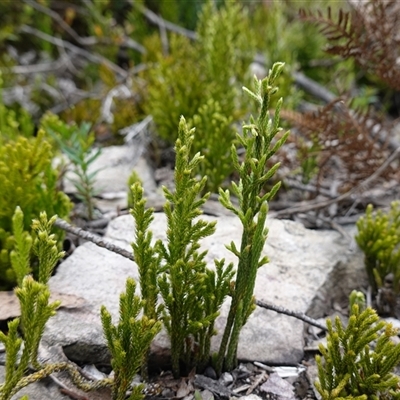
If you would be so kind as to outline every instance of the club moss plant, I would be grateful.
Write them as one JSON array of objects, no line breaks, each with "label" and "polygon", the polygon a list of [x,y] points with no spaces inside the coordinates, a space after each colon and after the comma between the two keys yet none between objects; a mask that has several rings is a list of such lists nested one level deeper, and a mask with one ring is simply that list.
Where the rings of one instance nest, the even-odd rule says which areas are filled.
[{"label": "club moss plant", "polygon": [[[52,166],[53,151],[44,131],[40,129],[36,137],[27,138],[20,136],[15,139],[6,140],[0,147],[0,186],[1,190],[0,201],[0,290],[12,289],[16,282],[15,272],[10,263],[10,253],[14,246],[14,239],[12,235],[12,219],[17,205],[23,211],[24,219],[24,230],[29,230],[32,219],[39,217],[40,212],[45,211],[49,215],[58,215],[62,218],[67,218],[72,208],[72,204],[69,199],[58,187],[58,173]],[[33,276],[37,278],[38,269],[36,261],[31,263]],[[60,247],[63,237],[63,232],[59,229],[56,236]]]},{"label": "club moss plant", "polygon": [[[196,367],[200,369],[209,364],[211,338],[215,334],[214,323],[225,297],[230,295],[232,300],[227,322],[219,351],[213,358],[218,374],[224,369],[232,369],[236,364],[236,355],[240,331],[255,307],[253,295],[257,270],[269,261],[261,255],[268,232],[265,226],[269,201],[279,189],[279,182],[269,192],[264,190],[265,184],[275,173],[280,164],[267,168],[267,161],[278,151],[288,136],[288,132],[282,134],[279,125],[279,114],[282,100],[278,100],[273,120],[269,114],[270,99],[278,90],[275,83],[282,71],[284,64],[276,62],[264,80],[254,79],[255,90],[243,89],[261,107],[258,119],[251,118],[249,123],[244,125],[242,134],[237,134],[231,148],[232,164],[240,178],[238,183],[232,182],[232,191],[239,201],[239,207],[232,206],[229,190],[220,190],[220,202],[241,220],[243,227],[242,241],[238,249],[233,241],[227,247],[238,259],[237,270],[234,274],[233,264],[225,265],[225,260],[216,260],[214,268],[207,266],[204,260],[207,251],[199,252],[201,239],[214,233],[215,223],[201,220],[201,207],[209,197],[209,193],[202,195],[207,177],[196,178],[195,174],[203,158],[198,152],[191,157],[191,148],[196,132],[189,128],[184,118],[180,122],[176,144],[175,191],[163,188],[166,201],[164,209],[167,219],[167,243],[158,240],[153,246],[150,225],[153,218],[153,210],[145,210],[143,190],[138,182],[132,186],[133,207],[131,212],[136,224],[135,240],[133,248],[139,271],[141,288],[145,298],[148,316],[161,319],[168,332],[171,342],[172,369],[175,376],[179,376],[183,365],[186,370]],[[163,298],[163,310],[157,310],[157,294]],[[242,161],[237,155],[239,146],[246,150]]]},{"label": "club moss plant", "polygon": [[350,316],[348,324],[345,328],[338,316],[335,321],[327,320],[328,335],[327,340],[327,345],[320,344],[319,349],[322,355],[316,357],[318,369],[318,380],[315,385],[323,400],[346,399],[362,400],[373,399],[400,399],[400,393],[399,387],[400,381],[398,376],[393,373],[393,369],[400,361],[400,344],[396,344],[392,339],[398,332],[391,324],[379,319],[376,311],[369,307],[365,309],[365,300],[361,292],[353,292],[350,297]]},{"label": "club moss plant", "polygon": [[[133,208],[131,212],[136,222],[136,232],[133,247],[135,258],[139,268],[141,290],[146,299],[145,312],[150,317],[160,317],[169,335],[171,342],[172,369],[175,376],[180,376],[182,364],[186,371],[194,367],[203,368],[209,361],[211,337],[215,334],[214,323],[221,305],[230,290],[230,282],[233,275],[232,264],[225,268],[224,261],[216,263],[215,269],[208,268],[204,259],[207,251],[199,252],[201,239],[215,232],[215,222],[207,222],[198,218],[202,213],[200,208],[210,195],[201,195],[207,178],[198,179],[193,176],[198,163],[203,160],[199,153],[190,158],[190,148],[193,141],[194,129],[189,129],[183,116],[179,125],[179,135],[176,143],[175,190],[171,191],[165,187],[163,189],[166,200],[164,209],[167,219],[167,242],[157,241],[153,247],[151,243],[152,233],[148,230],[153,217],[153,210],[144,208],[143,190],[138,182],[132,186]],[[165,306],[161,309],[157,309],[157,297],[160,293]]]},{"label": "club moss plant", "polygon": [[[193,367],[201,369],[210,362],[210,340],[215,333],[214,324],[225,296],[231,296],[231,305],[219,350],[211,359],[218,373],[235,367],[239,334],[255,307],[253,294],[257,270],[269,261],[262,253],[268,231],[265,226],[269,202],[279,188],[279,182],[268,191],[264,190],[265,184],[275,173],[280,164],[267,168],[267,161],[282,146],[288,135],[279,129],[279,113],[282,100],[278,100],[273,119],[269,114],[269,100],[278,90],[274,83],[283,69],[283,63],[275,63],[264,80],[255,79],[255,89],[244,91],[261,106],[259,116],[243,126],[243,132],[237,135],[237,141],[244,149],[244,155],[239,160],[237,144],[231,147],[233,164],[239,176],[239,183],[233,182],[231,191],[238,198],[238,207],[232,204],[230,191],[220,189],[220,202],[240,219],[243,229],[240,247],[232,242],[227,247],[238,259],[235,272],[233,264],[225,265],[225,260],[216,260],[213,268],[205,263],[205,251],[200,251],[200,240],[214,232],[216,223],[200,219],[201,208],[210,194],[201,194],[207,177],[197,178],[194,171],[203,158],[200,154],[190,155],[194,132],[181,117],[176,145],[175,190],[163,189],[166,200],[164,208],[167,220],[167,240],[153,243],[150,227],[154,211],[145,208],[142,186],[137,181],[132,187],[133,207],[131,213],[135,220],[135,240],[132,246],[139,271],[142,298],[135,294],[136,284],[131,278],[126,281],[126,291],[120,295],[120,316],[118,324],[114,325],[107,309],[102,306],[101,319],[106,340],[111,353],[114,376],[95,382],[86,382],[71,363],[43,364],[38,356],[38,348],[45,324],[59,306],[59,302],[50,303],[48,281],[55,264],[63,255],[57,247],[54,235],[50,233],[55,217],[48,220],[45,212],[33,223],[34,239],[24,230],[24,213],[17,207],[12,220],[12,228],[16,243],[10,257],[18,284],[16,292],[21,308],[21,317],[8,322],[8,334],[0,333],[0,339],[6,348],[6,374],[4,383],[0,384],[0,400],[8,400],[23,387],[56,371],[67,370],[77,387],[87,390],[108,386],[112,388],[112,400],[125,400],[127,392],[130,400],[141,400],[144,396],[141,385],[131,387],[132,377],[142,368],[151,342],[163,324],[170,336],[173,373],[177,376]],[[320,346],[322,356],[317,358],[319,379],[316,385],[323,399],[355,399],[400,398],[398,377],[392,374],[393,367],[400,361],[400,347],[389,339],[397,333],[390,324],[379,321],[375,311],[365,307],[363,298],[357,293],[351,296],[351,313],[348,325],[345,329],[340,321],[327,322],[329,334],[327,347]],[[30,251],[35,253],[39,261],[39,273],[36,281],[30,274]],[[28,366],[34,370],[27,375]],[[163,305],[159,304],[159,295],[163,300]]]},{"label": "club moss plant", "polygon": [[220,347],[216,360],[216,369],[219,374],[223,368],[230,370],[237,364],[237,349],[240,331],[247,321],[255,306],[253,294],[256,280],[257,270],[268,262],[268,257],[262,257],[262,251],[267,238],[268,230],[265,225],[268,211],[268,203],[279,190],[281,182],[277,182],[268,192],[264,190],[266,182],[273,176],[279,167],[279,162],[269,168],[267,162],[280,148],[285,142],[290,132],[281,134],[280,121],[279,115],[283,99],[278,100],[273,118],[270,117],[269,110],[271,97],[278,91],[276,83],[284,67],[284,63],[275,63],[266,78],[262,80],[254,78],[254,91],[244,88],[245,92],[255,101],[260,108],[258,119],[251,117],[248,124],[243,125],[243,135],[237,134],[237,140],[245,151],[244,159],[239,161],[237,145],[232,144],[231,150],[233,165],[239,176],[239,183],[232,182],[232,191],[239,201],[239,205],[235,208],[230,199],[230,191],[219,190],[221,204],[236,215],[241,221],[243,228],[242,239],[238,249],[233,241],[227,247],[238,259],[236,278],[231,295],[232,299],[227,321]]},{"label": "club moss plant", "polygon": [[372,204],[368,205],[364,216],[360,217],[356,224],[358,232],[355,238],[358,244],[365,255],[364,261],[370,284],[375,294],[383,285],[388,274],[393,274],[393,289],[395,294],[398,294],[400,290],[400,202],[396,201],[391,203],[390,209],[387,213],[382,210],[378,210],[374,212]]},{"label": "club moss plant", "polygon": [[[126,281],[126,292],[120,295],[120,319],[118,325],[113,325],[111,316],[104,306],[101,310],[101,319],[107,343],[111,352],[114,377],[92,382],[85,380],[75,366],[70,362],[44,363],[38,357],[40,341],[47,321],[53,316],[60,305],[59,301],[50,302],[50,293],[48,281],[56,264],[65,254],[59,251],[55,237],[51,232],[56,216],[48,220],[46,213],[41,213],[39,219],[33,221],[32,228],[35,233],[35,239],[24,229],[24,216],[20,208],[16,208],[13,218],[13,234],[15,238],[15,246],[11,254],[11,260],[18,284],[15,292],[20,304],[21,316],[9,322],[7,335],[0,330],[0,341],[4,344],[6,353],[5,380],[0,385],[0,400],[8,400],[20,390],[31,383],[44,379],[54,372],[67,371],[77,387],[85,391],[95,390],[104,387],[110,387],[112,391],[112,400],[125,400],[127,390],[131,388],[132,378],[138,371],[151,342],[161,327],[161,323],[146,317],[137,317],[143,307],[143,301],[135,293],[136,284],[131,278]],[[39,261],[39,276],[37,281],[31,276],[30,255],[31,249]],[[141,400],[144,396],[142,392],[143,384],[133,388],[128,400]]]},{"label": "club moss plant", "polygon": [[[24,218],[22,210],[17,207],[12,220],[16,245],[11,254],[12,265],[19,285],[15,291],[19,301],[21,310],[21,317],[8,322],[8,335],[0,331],[0,341],[4,344],[6,353],[5,380],[0,386],[0,400],[7,400],[24,387],[33,381],[48,375],[38,359],[38,349],[45,325],[48,320],[59,306],[60,302],[49,302],[50,294],[47,283],[53,269],[58,260],[62,258],[64,254],[58,250],[54,235],[50,234],[51,225],[55,222],[55,217],[48,221],[45,213],[41,214],[39,219],[34,221],[32,227],[37,236],[34,240],[24,229]],[[35,280],[31,275],[30,256],[31,246],[39,262],[39,279]],[[29,364],[36,372],[26,375]],[[22,331],[22,337],[18,332]]]},{"label": "club moss plant", "polygon": [[148,98],[145,105],[146,109],[153,117],[159,136],[172,144],[177,140],[176,124],[181,115],[186,115],[189,127],[196,126],[196,135],[191,147],[191,158],[199,151],[204,157],[203,161],[197,165],[197,173],[201,176],[208,175],[203,192],[218,192],[218,188],[222,185],[233,171],[230,156],[230,147],[235,138],[235,126],[248,111],[248,105],[243,100],[240,89],[242,85],[252,80],[248,68],[255,54],[254,38],[251,34],[249,14],[245,5],[230,1],[222,2],[218,8],[215,2],[208,0],[203,4],[196,30],[197,39],[194,43],[185,37],[172,35],[170,39],[170,50],[168,56],[159,50],[149,76]]}]

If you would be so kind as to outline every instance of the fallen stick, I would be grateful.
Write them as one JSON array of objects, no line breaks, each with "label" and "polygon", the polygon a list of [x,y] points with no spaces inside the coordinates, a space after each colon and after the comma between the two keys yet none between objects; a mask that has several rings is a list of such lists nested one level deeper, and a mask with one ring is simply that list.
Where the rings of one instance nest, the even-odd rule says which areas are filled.
[{"label": "fallen stick", "polygon": [[255,301],[255,302],[257,306],[270,310],[274,311],[278,313],[287,315],[303,321],[309,324],[319,328],[325,331],[327,331],[327,330],[326,326],[321,324],[317,321],[315,320],[303,313],[290,310],[283,307],[278,306],[258,300]]},{"label": "fallen stick", "polygon": [[[71,225],[63,219],[57,218],[57,219],[54,225],[57,227],[75,235],[83,239],[90,241],[95,244],[108,250],[116,253],[133,261],[134,261],[134,257],[132,253],[116,245],[105,240],[99,236],[80,228],[75,227]],[[310,317],[309,317],[303,313],[293,311],[261,301],[256,300],[256,305],[260,307],[264,308],[283,314],[299,319],[321,329],[326,330],[326,327]]]},{"label": "fallen stick", "polygon": [[373,181],[380,176],[383,172],[400,154],[400,145],[383,164],[370,176],[365,180],[361,182],[356,186],[347,192],[333,199],[326,200],[322,201],[317,201],[309,202],[305,204],[277,211],[271,212],[270,215],[275,218],[280,217],[284,215],[289,215],[297,213],[320,209],[348,198],[355,194],[360,190],[365,189]]},{"label": "fallen stick", "polygon": [[83,239],[91,242],[95,244],[100,247],[101,247],[118,254],[133,261],[135,260],[132,253],[110,242],[105,240],[101,237],[85,230],[81,228],[75,227],[71,225],[63,219],[57,218],[57,219],[54,225],[59,228],[65,231],[75,235]]}]

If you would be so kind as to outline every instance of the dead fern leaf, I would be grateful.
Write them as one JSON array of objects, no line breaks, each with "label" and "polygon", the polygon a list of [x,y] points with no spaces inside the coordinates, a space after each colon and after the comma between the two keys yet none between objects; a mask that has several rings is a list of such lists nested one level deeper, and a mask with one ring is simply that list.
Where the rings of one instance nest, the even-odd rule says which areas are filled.
[{"label": "dead fern leaf", "polygon": [[345,59],[353,58],[363,70],[376,76],[393,89],[400,90],[400,37],[399,33],[400,11],[400,4],[396,2],[383,0],[371,0],[364,2],[358,2],[350,12],[340,11],[336,19],[332,15],[330,7],[325,18],[319,10],[316,14],[300,9],[300,17],[304,20],[319,25],[321,33],[325,35],[329,42],[327,50],[330,54],[338,55]]},{"label": "dead fern leaf", "polygon": [[[292,111],[281,111],[281,117],[296,127],[299,135],[311,142],[317,136],[320,150],[317,160],[318,166],[318,173],[317,180],[318,186],[325,184],[325,186],[334,180],[340,182],[340,192],[345,192],[355,185],[365,180],[379,168],[388,157],[390,153],[385,143],[381,143],[377,138],[379,132],[384,130],[384,124],[372,111],[364,112],[353,110],[341,99],[337,99],[315,112],[310,112],[302,114]],[[383,179],[390,179],[397,171],[393,166],[389,166],[382,174]],[[296,143],[296,135],[292,135],[292,140]]]}]

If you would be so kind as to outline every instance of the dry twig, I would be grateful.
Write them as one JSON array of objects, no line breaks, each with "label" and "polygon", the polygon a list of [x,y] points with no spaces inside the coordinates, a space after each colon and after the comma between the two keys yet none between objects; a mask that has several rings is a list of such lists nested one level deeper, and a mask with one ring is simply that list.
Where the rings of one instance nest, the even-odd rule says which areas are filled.
[{"label": "dry twig", "polygon": [[55,226],[75,235],[85,240],[87,240],[95,244],[100,247],[105,248],[108,250],[118,254],[133,261],[135,260],[132,253],[124,249],[105,240],[99,236],[87,231],[83,230],[82,228],[78,228],[71,225],[65,221],[59,218],[56,219]]},{"label": "dry twig", "polygon": [[49,35],[39,30],[24,24],[20,27],[21,32],[37,36],[41,39],[53,44],[58,47],[63,47],[73,52],[78,55],[82,56],[92,62],[101,64],[102,63],[122,77],[126,78],[128,75],[127,71],[126,71],[108,59],[96,53],[91,53],[68,42],[58,38]]},{"label": "dry twig", "polygon": [[197,40],[197,34],[192,31],[179,26],[175,24],[165,20],[156,14],[152,11],[142,6],[133,0],[129,0],[129,3],[145,16],[152,23],[157,25],[161,28],[169,30],[169,31],[177,33],[187,37],[193,40]]},{"label": "dry twig", "polygon": [[399,156],[400,152],[400,147],[398,147],[384,163],[371,175],[366,179],[350,190],[343,194],[333,199],[321,201],[311,201],[301,205],[269,213],[271,217],[281,217],[284,215],[288,215],[320,209],[339,202],[348,198],[355,194],[360,190],[367,188],[369,184],[379,177],[390,164]]},{"label": "dry twig", "polygon": [[317,321],[308,316],[303,313],[294,311],[278,306],[258,300],[255,301],[255,302],[257,306],[270,310],[274,311],[278,313],[287,315],[303,321],[309,324],[317,327],[325,331],[327,330],[326,326],[325,326],[321,324]]},{"label": "dry twig", "polygon": [[327,103],[333,102],[337,97],[331,92],[321,85],[315,81],[309,78],[300,72],[293,72],[292,76],[296,84],[304,90],[311,94],[313,96]]},{"label": "dry twig", "polygon": [[[59,218],[56,219],[55,226],[66,231],[91,242],[110,251],[114,252],[133,261],[134,261],[133,254],[109,242],[105,241],[100,237],[84,230],[83,229],[74,227],[65,221]],[[289,310],[282,307],[277,306],[257,300],[256,303],[259,306],[273,311],[291,316],[304,321],[310,324],[320,328],[326,330],[326,328],[313,319],[305,315],[305,314]]]}]

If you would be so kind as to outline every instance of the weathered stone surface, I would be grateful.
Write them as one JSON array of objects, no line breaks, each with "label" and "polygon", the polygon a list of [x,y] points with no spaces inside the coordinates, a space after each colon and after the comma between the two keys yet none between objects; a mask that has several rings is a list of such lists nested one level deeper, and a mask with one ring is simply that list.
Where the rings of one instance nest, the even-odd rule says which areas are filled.
[{"label": "weathered stone surface", "polygon": [[[142,182],[146,195],[148,195],[156,193],[156,185],[154,180],[153,173],[145,158],[139,156],[139,149],[132,145],[126,145],[124,146],[111,146],[103,148],[99,157],[90,165],[89,172],[100,171],[96,176],[94,187],[101,199],[96,201],[96,206],[103,212],[115,210],[117,206],[125,208],[127,205],[128,179],[132,171],[136,171]],[[69,171],[64,180],[64,189],[66,193],[75,193],[76,189],[69,179],[76,179],[76,175]]]},{"label": "weathered stone surface", "polygon": [[[341,295],[347,296],[351,289],[361,287],[365,278],[361,253],[350,245],[348,240],[335,231],[316,231],[305,229],[301,224],[290,221],[269,219],[268,224],[270,232],[264,252],[270,259],[270,263],[259,269],[254,295],[259,299],[294,310],[309,313],[314,317],[320,317],[331,308],[331,301]],[[43,338],[51,344],[59,343],[64,346],[65,353],[74,360],[82,362],[108,362],[108,356],[104,344],[99,316],[101,305],[105,305],[117,321],[119,294],[124,291],[126,276],[138,277],[135,263],[87,242],[78,248],[70,257],[59,266],[57,273],[50,281],[51,290],[83,297],[87,303],[82,309],[62,310],[48,324]],[[299,363],[303,355],[303,323],[296,319],[257,307],[241,333],[238,354],[239,358],[277,364]],[[215,258],[236,262],[235,257],[223,246],[231,241],[239,244],[241,229],[239,221],[234,217],[220,217],[203,216],[204,220],[218,220],[216,233],[203,241],[202,246],[208,250],[207,260],[210,266]],[[133,218],[128,215],[119,217],[110,223],[106,236],[128,250],[133,239]],[[165,215],[157,212],[152,227],[155,239],[165,239]],[[167,352],[168,341],[164,334],[159,337],[152,348],[159,353]],[[222,331],[229,303],[228,299],[216,324],[218,331]],[[218,342],[219,336],[214,339],[214,349]]]},{"label": "weathered stone surface", "polygon": [[44,340],[52,345],[57,344],[62,345],[67,356],[78,362],[98,362],[103,363],[109,361],[109,356],[104,346],[104,342],[100,319],[100,308],[104,304],[117,320],[119,295],[124,290],[126,278],[130,276],[137,278],[137,271],[133,262],[119,255],[98,247],[90,242],[77,248],[73,254],[59,266],[56,275],[50,279],[50,290],[69,294],[80,293],[87,303],[81,310],[67,311],[59,310],[56,316],[49,320],[44,335]]},{"label": "weathered stone surface", "polygon": [[280,377],[277,373],[271,374],[266,382],[260,386],[260,390],[267,393],[271,394],[279,400],[295,400],[296,398],[294,394],[293,387],[290,383]]}]

